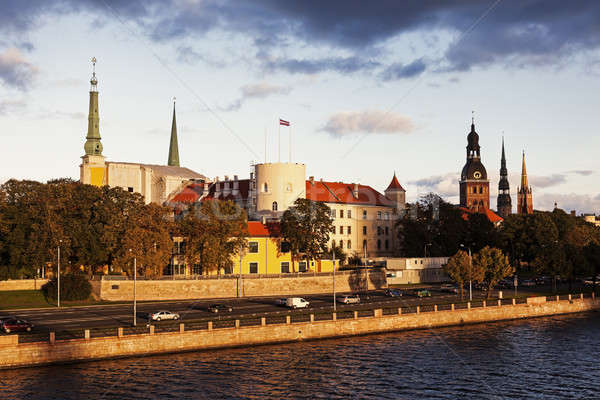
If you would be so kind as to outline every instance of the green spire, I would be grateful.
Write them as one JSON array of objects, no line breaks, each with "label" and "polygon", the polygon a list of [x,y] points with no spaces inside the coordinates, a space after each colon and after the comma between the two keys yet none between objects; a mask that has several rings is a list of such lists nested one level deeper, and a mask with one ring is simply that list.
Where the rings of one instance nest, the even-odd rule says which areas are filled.
[{"label": "green spire", "polygon": [[173,116],[171,134],[169,151],[168,160],[168,166],[175,166],[180,167],[178,147],[177,132],[176,120],[175,103],[175,97],[173,100]]},{"label": "green spire", "polygon": [[96,59],[95,57],[91,59],[93,66],[93,73],[90,81],[91,85],[89,101],[88,130],[84,147],[85,153],[87,155],[102,155],[103,148],[101,142],[101,138],[99,130],[98,94],[97,87],[97,80],[95,70]]}]

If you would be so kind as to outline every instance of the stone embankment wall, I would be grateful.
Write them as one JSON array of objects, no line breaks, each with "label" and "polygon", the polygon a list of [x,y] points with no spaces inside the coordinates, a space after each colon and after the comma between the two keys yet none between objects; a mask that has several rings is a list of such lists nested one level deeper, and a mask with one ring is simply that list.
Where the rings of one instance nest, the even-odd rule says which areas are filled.
[{"label": "stone embankment wall", "polygon": [[122,329],[117,337],[90,338],[88,333],[84,339],[74,339],[55,342],[51,333],[50,342],[18,344],[17,336],[0,336],[0,368],[9,368],[76,361],[186,351],[298,341],[415,329],[457,325],[581,312],[600,309],[600,303],[597,299],[577,298],[572,300],[550,301],[545,303],[545,298],[529,301],[525,304],[494,306],[456,310],[434,311],[423,313],[384,315],[381,309],[375,310],[373,316],[359,318],[357,311],[351,319],[336,319],[334,314],[333,319],[324,321],[314,321],[291,323],[289,317],[285,323],[267,324],[263,318],[260,326],[239,327],[212,329],[212,323],[208,322],[208,329],[192,331],[185,331],[185,325],[181,323],[179,332],[155,333],[152,325],[149,333],[123,336]]},{"label": "stone embankment wall", "polygon": [[[137,300],[178,300],[185,299],[246,297],[261,296],[296,295],[326,293],[332,292],[333,280],[332,275],[317,275],[306,274],[293,277],[282,277],[256,278],[246,277],[240,278],[184,280],[138,280],[136,284],[136,294]],[[378,270],[361,270],[353,272],[342,272],[336,273],[335,282],[337,292],[360,292],[366,290],[374,290],[387,287],[385,271]],[[133,280],[103,280],[93,282],[93,292],[103,300],[114,301],[133,301]]]},{"label": "stone embankment wall", "polygon": [[0,281],[0,291],[5,291],[28,290],[40,290],[42,286],[48,282],[48,279],[25,279],[21,280],[12,280]]}]

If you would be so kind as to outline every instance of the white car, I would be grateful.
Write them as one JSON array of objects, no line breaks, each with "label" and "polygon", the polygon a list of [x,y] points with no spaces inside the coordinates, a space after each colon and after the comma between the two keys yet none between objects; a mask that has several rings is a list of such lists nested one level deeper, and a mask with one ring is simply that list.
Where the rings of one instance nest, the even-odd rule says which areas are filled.
[{"label": "white car", "polygon": [[168,320],[176,320],[180,319],[180,315],[176,313],[173,313],[169,311],[159,311],[154,313],[150,314],[150,319],[155,321]]},{"label": "white car", "polygon": [[360,297],[357,295],[348,295],[338,298],[338,302],[345,304],[356,304],[360,303]]}]

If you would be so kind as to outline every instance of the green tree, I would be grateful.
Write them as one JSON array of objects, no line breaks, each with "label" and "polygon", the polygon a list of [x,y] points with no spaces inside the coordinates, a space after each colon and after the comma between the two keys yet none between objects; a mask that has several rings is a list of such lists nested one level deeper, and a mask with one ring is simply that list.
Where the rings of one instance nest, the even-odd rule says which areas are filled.
[{"label": "green tree", "polygon": [[323,203],[300,198],[295,201],[293,206],[289,208],[284,213],[281,220],[281,234],[284,240],[289,243],[292,258],[292,262],[299,259],[300,255],[304,254],[308,266],[309,261],[317,259],[323,252],[327,251],[327,244],[333,225],[333,221],[330,215],[331,211],[329,207]]},{"label": "green tree", "polygon": [[470,274],[468,273],[471,263],[470,257],[466,251],[459,250],[456,254],[449,258],[448,263],[443,267],[444,271],[457,285],[460,291],[461,301],[464,297],[463,288],[466,277]]},{"label": "green tree", "polygon": [[490,298],[493,287],[502,279],[513,274],[514,270],[509,261],[508,257],[499,249],[486,246],[473,256],[473,264],[476,270],[480,271],[481,274],[488,287],[487,294],[487,298]]}]

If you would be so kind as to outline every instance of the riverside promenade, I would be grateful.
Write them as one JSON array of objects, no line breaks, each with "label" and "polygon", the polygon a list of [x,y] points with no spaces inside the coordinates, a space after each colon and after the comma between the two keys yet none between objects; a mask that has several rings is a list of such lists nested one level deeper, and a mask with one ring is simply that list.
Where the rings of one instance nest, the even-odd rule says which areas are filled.
[{"label": "riverside promenade", "polygon": [[154,325],[150,325],[147,332],[127,334],[126,328],[116,328],[114,336],[91,337],[89,329],[83,332],[83,338],[56,340],[54,332],[50,332],[45,342],[20,343],[18,335],[0,336],[0,368],[13,368],[39,365],[177,352],[289,342],[408,330],[480,323],[600,310],[600,302],[592,295],[579,295],[532,297],[518,301],[514,299],[472,303],[431,305],[424,309],[419,306],[412,307],[376,308],[371,310],[351,311],[336,313],[310,313],[269,319],[261,317],[253,321],[232,320],[230,325],[218,325],[211,321],[195,325],[175,324],[176,330],[158,331]]}]

